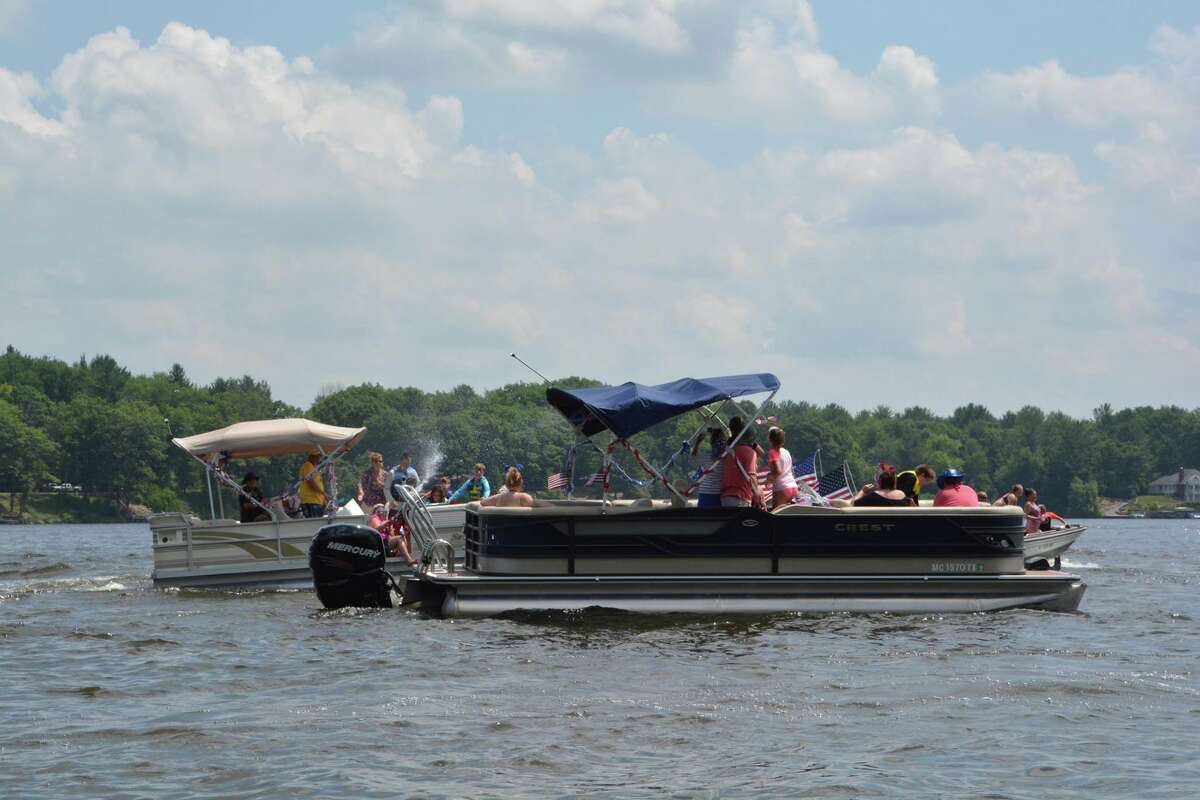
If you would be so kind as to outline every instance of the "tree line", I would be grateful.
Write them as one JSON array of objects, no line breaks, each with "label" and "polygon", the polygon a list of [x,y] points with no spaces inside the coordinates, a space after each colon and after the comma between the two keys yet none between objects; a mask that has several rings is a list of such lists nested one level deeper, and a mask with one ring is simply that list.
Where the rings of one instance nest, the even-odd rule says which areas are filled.
[{"label": "tree line", "polygon": [[[0,359],[0,490],[22,495],[60,481],[159,510],[209,511],[203,471],[190,456],[170,444],[170,437],[191,435],[246,420],[300,416],[335,425],[369,428],[363,441],[339,468],[339,498],[348,498],[371,450],[381,451],[390,465],[408,451],[422,475],[465,476],[476,461],[484,462],[494,484],[506,465],[521,464],[530,490],[544,489],[547,476],[561,470],[573,435],[564,420],[545,403],[545,386],[519,382],[480,393],[466,385],[435,392],[370,384],[327,390],[306,410],[274,399],[268,384],[248,376],[195,384],[179,364],[164,372],[135,376],[108,354],[71,362],[23,354],[9,346]],[[1049,506],[1079,517],[1098,513],[1098,497],[1129,498],[1143,491],[1151,479],[1200,462],[1200,410],[1174,407],[1097,408],[1090,419],[1080,419],[1030,406],[998,415],[971,402],[942,417],[916,405],[898,412],[884,405],[854,413],[836,404],[781,401],[763,409],[787,432],[787,445],[797,462],[819,447],[826,468],[846,462],[859,482],[870,480],[880,460],[906,468],[920,463],[964,469],[971,484],[994,494],[1016,482],[1035,487]],[[650,463],[665,464],[702,421],[694,412],[647,431],[636,442]],[[233,469],[254,469],[270,494],[292,485],[299,459],[275,458],[236,464]],[[599,469],[600,456],[581,448],[577,467],[580,476]],[[612,486],[628,496],[655,492],[654,487],[631,484],[617,476]],[[595,386],[598,382],[575,376],[555,381],[561,387]],[[631,477],[643,478],[626,454],[620,459]],[[687,468],[680,466],[672,477],[686,477]],[[754,431],[765,446],[765,428]],[[226,513],[237,507],[226,497]]]}]

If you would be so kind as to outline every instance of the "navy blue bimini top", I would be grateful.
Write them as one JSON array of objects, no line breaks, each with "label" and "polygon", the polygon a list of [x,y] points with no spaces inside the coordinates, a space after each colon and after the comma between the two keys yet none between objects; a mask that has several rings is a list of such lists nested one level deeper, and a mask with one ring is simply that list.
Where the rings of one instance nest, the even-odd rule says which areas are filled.
[{"label": "navy blue bimini top", "polygon": [[741,396],[776,391],[781,384],[774,374],[761,373],[700,379],[688,378],[651,386],[628,382],[618,386],[566,390],[553,387],[547,390],[547,401],[565,417],[571,425],[587,436],[609,429],[619,438],[627,438],[660,422],[709,404]]}]

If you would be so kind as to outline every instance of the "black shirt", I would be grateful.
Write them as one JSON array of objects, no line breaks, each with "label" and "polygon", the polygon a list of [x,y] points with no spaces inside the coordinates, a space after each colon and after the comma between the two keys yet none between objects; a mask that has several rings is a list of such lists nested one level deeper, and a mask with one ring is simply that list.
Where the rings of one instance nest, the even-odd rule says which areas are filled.
[{"label": "black shirt", "polygon": [[[263,518],[269,517],[263,509],[256,505],[244,496],[240,497],[240,522],[245,523],[259,521]],[[256,500],[264,505],[266,504],[264,495],[260,488],[249,489],[246,485],[242,485],[242,491],[251,496]]]},{"label": "black shirt", "polygon": [[853,502],[853,506],[882,507],[905,507],[910,506],[910,502],[908,498],[898,499],[891,499],[883,496],[873,491],[865,493],[861,498]]}]

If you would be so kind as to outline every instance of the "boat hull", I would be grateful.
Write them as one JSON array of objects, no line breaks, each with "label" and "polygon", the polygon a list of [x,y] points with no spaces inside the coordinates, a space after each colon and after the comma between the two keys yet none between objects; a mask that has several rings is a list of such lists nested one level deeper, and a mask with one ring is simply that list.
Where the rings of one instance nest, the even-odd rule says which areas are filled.
[{"label": "boat hull", "polygon": [[1065,528],[1039,532],[1035,534],[1026,534],[1024,541],[1024,558],[1027,565],[1039,560],[1051,561],[1060,558],[1087,529],[1082,526],[1070,526]]},{"label": "boat hull", "polygon": [[451,618],[491,616],[523,610],[575,611],[595,607],[645,613],[760,614],[793,612],[924,613],[979,612],[1024,608],[1069,612],[1077,610],[1086,587],[1077,576],[1044,570],[1020,575],[919,577],[908,575],[772,576],[628,576],[531,578],[459,575],[426,575],[404,581],[404,601],[435,614]]}]

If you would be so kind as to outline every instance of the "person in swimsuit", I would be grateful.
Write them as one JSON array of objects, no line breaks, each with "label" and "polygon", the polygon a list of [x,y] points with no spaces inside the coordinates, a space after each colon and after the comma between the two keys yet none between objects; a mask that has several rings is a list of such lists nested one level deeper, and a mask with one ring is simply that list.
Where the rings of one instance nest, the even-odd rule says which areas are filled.
[{"label": "person in swimsuit", "polygon": [[768,470],[769,478],[773,483],[772,510],[781,506],[791,504],[799,491],[793,471],[793,462],[790,452],[783,446],[785,435],[782,428],[773,427],[768,430],[768,439],[770,446],[768,453]]},{"label": "person in swimsuit", "polygon": [[1024,487],[1020,484],[1014,484],[1008,492],[996,500],[992,505],[999,506],[1016,506],[1020,504],[1020,499],[1024,493]]},{"label": "person in swimsuit", "polygon": [[1030,488],[1026,490],[1025,496],[1026,500],[1024,508],[1026,519],[1026,534],[1040,532],[1042,521],[1043,513],[1041,508],[1037,501],[1038,496],[1035,489]]},{"label": "person in swimsuit", "polygon": [[505,476],[505,486],[508,491],[494,495],[479,501],[481,506],[494,507],[523,507],[529,508],[547,505],[544,501],[537,500],[523,490],[523,478],[521,472],[515,467],[510,467]]}]

